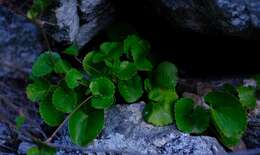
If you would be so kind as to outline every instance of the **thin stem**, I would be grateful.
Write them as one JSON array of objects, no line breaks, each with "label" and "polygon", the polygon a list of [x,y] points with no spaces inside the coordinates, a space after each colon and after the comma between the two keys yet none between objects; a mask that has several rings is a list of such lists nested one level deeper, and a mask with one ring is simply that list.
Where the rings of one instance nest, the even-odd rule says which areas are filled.
[{"label": "thin stem", "polygon": [[45,142],[46,143],[50,143],[55,136],[58,132],[65,124],[73,114],[87,102],[91,99],[92,96],[90,96],[87,98],[76,107],[65,119],[53,133]]}]

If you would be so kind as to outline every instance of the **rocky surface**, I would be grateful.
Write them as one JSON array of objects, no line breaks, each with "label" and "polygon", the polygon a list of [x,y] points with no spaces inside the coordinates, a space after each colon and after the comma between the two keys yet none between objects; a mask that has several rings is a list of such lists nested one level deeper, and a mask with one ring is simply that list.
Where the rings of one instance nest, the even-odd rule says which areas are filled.
[{"label": "rocky surface", "polygon": [[257,101],[257,105],[256,109],[250,112],[248,118],[248,127],[244,136],[243,139],[245,142],[248,148],[260,148],[260,116],[260,101]]},{"label": "rocky surface", "polygon": [[[143,121],[141,113],[144,105],[142,102],[141,104],[121,105],[115,106],[107,111],[106,116],[106,126],[101,135],[101,136],[94,140],[94,142],[84,149],[102,151],[100,152],[113,153],[140,154],[207,154],[207,155],[212,154],[225,153],[224,149],[219,144],[215,138],[204,136],[191,136],[187,134],[182,133],[175,128],[175,126],[157,127],[148,124]],[[67,132],[65,127],[61,133],[60,132],[61,136],[54,142],[57,144],[62,144],[72,146],[70,139]],[[73,154],[72,152],[62,150],[57,153],[58,155]]]},{"label": "rocky surface", "polygon": [[154,0],[156,1],[147,0],[154,4],[154,8],[160,13],[162,17],[165,17],[174,24],[184,28],[199,32],[222,32],[226,34],[237,35],[242,35],[246,36],[255,29],[260,29],[260,2],[257,0],[201,0]]},{"label": "rocky surface", "polygon": [[15,14],[9,10],[4,7],[0,6],[0,67],[0,77],[4,77],[21,78],[21,76],[30,72],[32,63],[39,54],[43,49],[39,35],[40,35],[38,30],[36,26],[31,23],[23,17]]},{"label": "rocky surface", "polygon": [[[78,0],[80,1],[74,0],[58,0],[57,5],[53,9],[54,14],[48,15],[51,18],[47,19],[52,23],[54,23],[55,27],[50,25],[46,27],[49,33],[56,41],[70,43],[74,42],[81,47],[91,40],[97,33],[103,29],[112,22],[114,14],[114,8],[109,0]],[[49,12],[52,13],[52,11]]]}]

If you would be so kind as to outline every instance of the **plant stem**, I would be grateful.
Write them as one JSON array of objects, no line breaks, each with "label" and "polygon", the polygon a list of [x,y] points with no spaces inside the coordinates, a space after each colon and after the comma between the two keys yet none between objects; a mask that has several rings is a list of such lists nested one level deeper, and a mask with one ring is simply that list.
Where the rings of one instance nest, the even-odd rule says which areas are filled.
[{"label": "plant stem", "polygon": [[91,99],[92,96],[90,96],[87,98],[76,107],[65,119],[53,133],[45,142],[46,143],[50,143],[54,137],[58,132],[64,125],[75,112],[80,108],[87,102]]}]

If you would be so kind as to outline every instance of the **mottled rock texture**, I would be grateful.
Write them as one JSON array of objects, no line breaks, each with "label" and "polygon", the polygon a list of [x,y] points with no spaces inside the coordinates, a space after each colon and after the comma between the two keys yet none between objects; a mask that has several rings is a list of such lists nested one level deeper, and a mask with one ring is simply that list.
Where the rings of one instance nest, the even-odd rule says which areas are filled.
[{"label": "mottled rock texture", "polygon": [[87,43],[100,31],[113,21],[114,17],[114,8],[110,1],[108,0],[58,0],[57,5],[55,5],[49,13],[49,19],[47,19],[56,25],[54,26],[47,26],[47,30],[54,39],[59,42],[71,43],[75,43],[81,47]]},{"label": "mottled rock texture", "polygon": [[[157,127],[148,124],[143,121],[142,115],[143,103],[139,104],[123,105],[117,105],[110,109],[106,113],[106,126],[103,131],[100,137],[99,137],[91,144],[85,149],[99,150],[100,152],[126,154],[198,154],[205,155],[221,153],[225,153],[224,149],[219,144],[215,138],[204,136],[191,136],[187,134],[182,133],[175,128],[175,126]],[[73,146],[70,141],[66,128],[60,133],[62,135],[54,142],[58,144],[63,144]],[[71,152],[62,150],[58,152],[59,155],[74,154]]]},{"label": "mottled rock texture", "polygon": [[0,67],[0,77],[7,77],[18,78],[22,75],[21,72],[26,74],[30,72],[32,64],[35,59],[43,49],[41,41],[39,32],[36,26],[27,20],[23,17],[15,14],[6,8],[1,6],[0,7]]},{"label": "mottled rock texture", "polygon": [[257,0],[156,0],[154,1],[150,0],[146,0],[151,3],[156,4],[154,7],[162,16],[168,18],[168,20],[174,24],[187,29],[199,32],[222,32],[229,35],[239,35],[243,36],[250,35],[252,31],[260,29],[260,2]]}]

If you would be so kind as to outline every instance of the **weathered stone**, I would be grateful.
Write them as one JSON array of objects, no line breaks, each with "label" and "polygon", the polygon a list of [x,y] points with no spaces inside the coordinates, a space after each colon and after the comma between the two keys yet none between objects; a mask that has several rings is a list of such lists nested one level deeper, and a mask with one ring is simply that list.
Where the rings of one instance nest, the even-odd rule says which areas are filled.
[{"label": "weathered stone", "polygon": [[17,78],[21,76],[21,72],[26,74],[30,72],[32,64],[35,59],[43,49],[39,35],[39,31],[35,25],[31,23],[23,17],[15,14],[4,7],[0,6],[0,77],[6,76],[7,77]]},{"label": "weathered stone", "polygon": [[11,134],[11,132],[7,125],[1,122],[0,123],[0,144],[3,145],[7,143],[12,139]]},{"label": "weathered stone", "polygon": [[[100,136],[91,143],[86,149],[95,150],[98,152],[109,153],[116,154],[114,153],[125,154],[202,154],[210,154],[225,153],[224,149],[220,145],[215,138],[204,136],[192,136],[188,134],[185,134],[177,130],[175,126],[158,127],[148,124],[143,121],[142,114],[142,110],[145,104],[132,104],[130,105],[117,105],[110,109],[106,113],[106,117],[105,128]],[[57,144],[63,144],[73,146],[68,135],[67,129],[65,127],[60,134],[62,135],[54,142]],[[61,155],[73,153],[65,150],[60,150],[57,154]]]},{"label": "weathered stone", "polygon": [[26,154],[27,151],[32,147],[36,146],[36,145],[26,142],[22,142],[19,144],[18,151],[16,151],[20,154]]},{"label": "weathered stone", "polygon": [[255,30],[255,29],[260,30],[260,2],[257,0],[201,0],[154,0],[156,1],[147,0],[152,3],[156,3],[156,8],[161,16],[167,18],[175,25],[195,31],[200,32],[210,32],[214,33],[219,32],[230,35],[241,35],[248,36],[252,34],[251,32]]},{"label": "weathered stone", "polygon": [[58,4],[54,9],[55,15],[49,15],[50,19],[49,20],[53,23],[55,23],[56,27],[48,26],[47,29],[49,33],[56,41],[60,42],[75,43],[82,47],[94,37],[99,31],[103,29],[109,24],[110,24],[113,19],[114,10],[113,6],[110,1],[106,0],[78,0],[80,1],[74,0],[60,0],[56,3]]},{"label": "weathered stone", "polygon": [[260,146],[260,114],[260,101],[257,101],[257,106],[254,110],[249,113],[248,118],[248,126],[245,134],[243,138],[244,141],[248,148],[259,148]]}]

